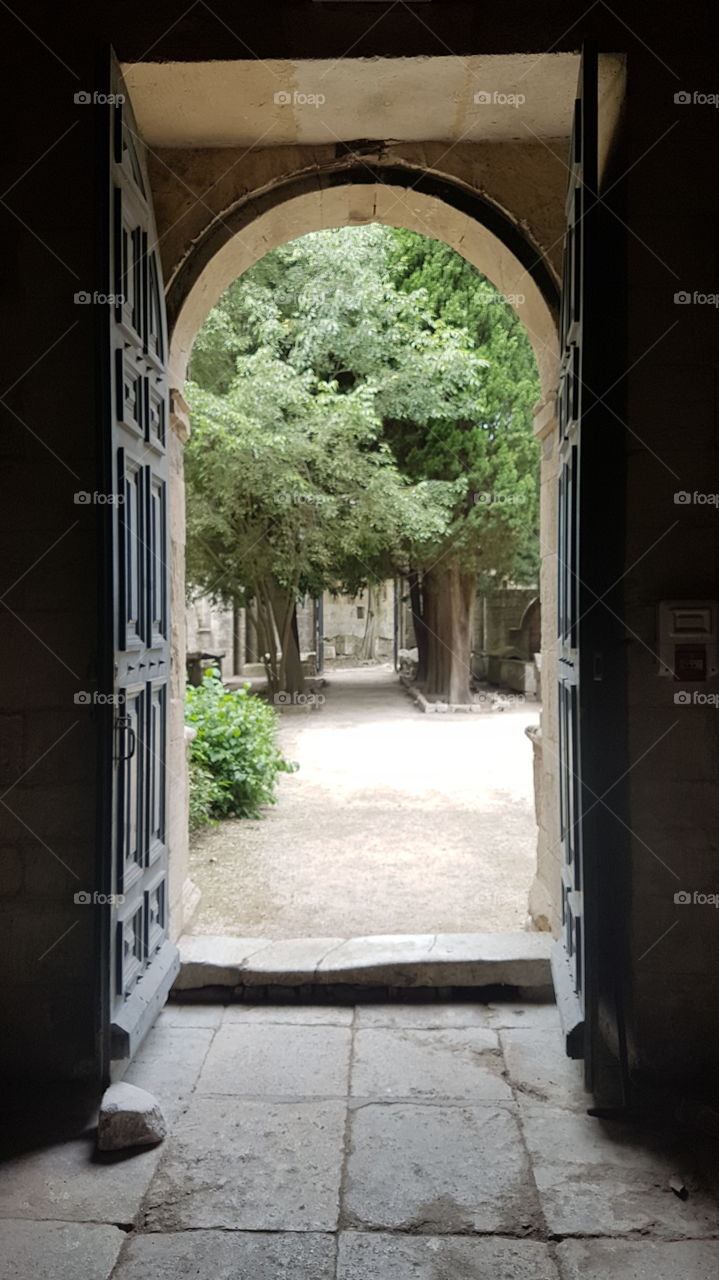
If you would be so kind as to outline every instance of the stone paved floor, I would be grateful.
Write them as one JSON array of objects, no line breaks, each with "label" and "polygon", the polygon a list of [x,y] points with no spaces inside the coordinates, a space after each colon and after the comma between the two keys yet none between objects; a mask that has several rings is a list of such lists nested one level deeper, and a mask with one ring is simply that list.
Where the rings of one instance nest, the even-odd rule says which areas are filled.
[{"label": "stone paved floor", "polygon": [[[711,1191],[713,1150],[689,1135],[590,1118],[578,1066],[563,1058],[554,1006],[407,1003],[356,1007],[168,1006],[127,1077],[159,1095],[171,1125],[165,1144],[143,1154],[95,1157],[91,1128],[78,1137],[75,1117],[66,1111],[63,1139],[53,1144],[21,1125],[17,1136],[24,1151],[0,1169],[0,1280],[322,1280],[704,1280],[719,1276],[719,1212]],[[690,1193],[682,1200],[670,1189],[669,1178],[679,1175]],[[63,1110],[50,1095],[47,1107]]]},{"label": "stone paved floor", "polygon": [[191,850],[191,875],[203,893],[194,933],[276,938],[513,931],[525,928],[529,890],[536,867],[537,831],[534,810],[532,747],[523,730],[540,719],[538,702],[508,704],[505,711],[482,714],[424,715],[414,706],[390,667],[328,672],[324,707],[313,713],[291,710],[282,714],[280,743],[287,757],[300,763],[299,772],[280,776],[277,802],[260,821],[229,820],[196,837]]}]

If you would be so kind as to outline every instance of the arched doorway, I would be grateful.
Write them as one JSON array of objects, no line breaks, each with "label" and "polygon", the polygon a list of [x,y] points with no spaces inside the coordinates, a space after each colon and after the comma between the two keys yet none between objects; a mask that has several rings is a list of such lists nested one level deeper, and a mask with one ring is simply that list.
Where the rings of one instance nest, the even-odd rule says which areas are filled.
[{"label": "arched doorway", "polygon": [[[167,291],[170,375],[173,391],[175,436],[171,442],[170,501],[173,594],[172,651],[177,657],[172,680],[170,741],[175,747],[169,770],[174,778],[183,772],[182,710],[184,689],[184,618],[182,450],[189,426],[180,394],[194,338],[215,303],[228,285],[274,247],[312,231],[371,222],[402,227],[441,239],[479,270],[503,293],[526,328],[537,362],[543,394],[534,414],[537,430],[543,439],[551,441],[558,369],[557,305],[558,291],[554,275],[543,257],[507,216],[482,197],[454,183],[410,170],[381,166],[372,172],[363,164],[308,179],[301,176],[283,183],[263,197],[244,198],[234,209],[213,220],[173,278]],[[556,456],[545,444],[542,461],[542,593],[548,601],[545,686],[548,692],[543,709],[543,727],[550,744],[556,741],[552,621],[557,569],[552,553],[556,538],[553,496],[556,483]],[[551,846],[559,834],[540,831],[537,870],[529,904],[541,928],[558,921],[559,905],[552,883]],[[181,905],[180,887],[189,885],[187,834],[177,821],[171,842],[171,899]],[[548,825],[555,821],[553,797],[544,808]],[[185,888],[185,901],[191,900],[192,890]]]},{"label": "arched doorway", "polygon": [[[561,831],[556,778],[562,776],[565,800],[589,784],[579,771],[578,736],[559,731],[558,697],[570,667],[578,675],[579,650],[573,643],[590,608],[582,606],[588,588],[579,576],[581,496],[577,429],[583,414],[595,405],[584,378],[588,370],[603,385],[609,362],[603,355],[601,322],[590,291],[608,287],[597,218],[597,176],[606,159],[617,122],[621,92],[614,87],[603,120],[605,136],[599,139],[597,56],[588,59],[580,76],[580,95],[570,114],[576,125],[570,148],[570,196],[565,208],[565,179],[559,199],[556,179],[544,213],[543,237],[537,242],[529,230],[543,175],[522,158],[502,201],[490,198],[492,164],[481,171],[455,156],[447,174],[437,144],[422,146],[424,163],[418,165],[383,142],[341,145],[325,160],[296,149],[269,168],[246,151],[243,171],[227,181],[239,162],[223,167],[225,156],[194,152],[189,168],[215,180],[198,196],[181,175],[174,188],[163,184],[155,164],[148,186],[159,210],[156,247],[163,247],[169,329],[170,429],[168,440],[170,530],[168,543],[173,602],[183,598],[182,442],[190,425],[180,391],[192,342],[200,325],[226,285],[271,248],[309,231],[372,222],[404,227],[445,241],[490,279],[522,317],[537,358],[543,396],[535,413],[535,431],[542,444],[542,574],[546,707],[543,719],[543,764],[538,774],[547,800],[531,911],[544,915],[554,930],[567,929],[565,956],[583,956],[582,897],[573,878],[581,860],[571,837],[583,822],[581,806],[563,807]],[[183,645],[173,611],[167,769],[180,779],[186,770],[181,729]],[[186,830],[180,804],[171,805],[169,901],[174,936],[181,931],[187,881]],[[611,558],[591,545],[589,563],[601,586]],[[561,320],[557,323],[559,245],[565,247]],[[552,624],[560,587],[560,642]],[[557,850],[570,854],[561,885]],[[577,996],[580,971],[576,966],[566,977]],[[583,1017],[580,1010],[574,1023],[581,1043]],[[610,78],[616,79],[616,60],[610,58]],[[582,462],[582,486],[591,474]],[[501,152],[493,160],[504,175]],[[589,627],[581,627],[585,645]]]}]

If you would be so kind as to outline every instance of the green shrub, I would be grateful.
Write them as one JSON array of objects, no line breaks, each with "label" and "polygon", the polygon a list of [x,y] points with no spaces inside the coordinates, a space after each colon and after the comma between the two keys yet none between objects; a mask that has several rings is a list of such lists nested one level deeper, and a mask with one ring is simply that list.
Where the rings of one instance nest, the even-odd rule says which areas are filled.
[{"label": "green shrub", "polygon": [[210,821],[230,816],[256,818],[261,815],[262,806],[275,802],[275,789],[278,773],[293,772],[298,766],[286,760],[276,746],[277,713],[263,700],[249,694],[249,684],[232,692],[226,689],[216,671],[208,668],[200,686],[187,686],[186,723],[198,732],[190,745],[190,825],[194,830]]},{"label": "green shrub", "polygon": [[208,824],[212,819],[212,814],[218,795],[218,785],[212,773],[203,765],[190,757],[189,764],[189,829],[194,831]]}]

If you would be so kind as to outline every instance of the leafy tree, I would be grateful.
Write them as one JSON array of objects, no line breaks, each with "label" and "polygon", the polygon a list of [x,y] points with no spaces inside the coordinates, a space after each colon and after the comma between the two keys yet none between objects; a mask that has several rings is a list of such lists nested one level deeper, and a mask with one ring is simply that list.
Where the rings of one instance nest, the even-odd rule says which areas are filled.
[{"label": "leafy tree", "polygon": [[226,599],[255,598],[272,654],[276,635],[284,658],[267,662],[270,681],[300,681],[293,606],[299,592],[332,586],[355,590],[396,572],[409,573],[424,677],[430,694],[468,702],[473,614],[478,574],[509,574],[530,565],[537,505],[536,450],[531,433],[531,407],[537,395],[536,372],[525,333],[489,283],[446,246],[418,235],[371,226],[311,234],[268,254],[226,292],[197,340],[191,370],[197,385],[189,389],[194,435],[188,450],[189,570],[194,584]]},{"label": "leafy tree", "polygon": [[477,576],[486,588],[505,577],[534,581],[538,571],[539,457],[532,430],[532,410],[540,392],[537,371],[529,340],[518,318],[490,283],[444,243],[406,231],[392,232],[391,274],[397,288],[423,300],[435,322],[463,328],[486,367],[480,394],[463,418],[450,414],[427,430],[420,417],[387,423],[386,433],[401,466],[409,476],[442,479],[455,487],[452,515],[444,541],[413,567],[410,589],[420,656],[420,673],[431,692],[444,693],[450,701],[467,701]]},{"label": "leafy tree", "polygon": [[201,593],[234,605],[255,602],[270,690],[302,691],[303,684],[295,620],[296,600],[306,593],[318,594],[342,575],[349,581],[358,579],[358,567],[391,559],[409,535],[424,539],[438,523],[437,515],[400,473],[386,443],[382,441],[372,393],[363,384],[344,394],[333,383],[321,383],[263,348],[252,355],[238,357],[236,376],[225,396],[190,385],[187,392],[192,411],[193,430],[186,454],[187,478],[188,578]]}]

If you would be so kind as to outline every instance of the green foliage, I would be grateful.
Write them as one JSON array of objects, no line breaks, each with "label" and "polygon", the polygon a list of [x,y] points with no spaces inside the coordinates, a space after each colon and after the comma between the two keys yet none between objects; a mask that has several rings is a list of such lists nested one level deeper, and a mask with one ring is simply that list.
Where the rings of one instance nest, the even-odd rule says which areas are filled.
[{"label": "green foliage", "polygon": [[328,586],[365,575],[369,564],[386,563],[388,573],[411,539],[424,539],[442,528],[441,510],[426,495],[421,501],[399,469],[382,435],[372,393],[364,385],[342,394],[334,384],[320,383],[264,350],[240,359],[230,390],[222,397],[191,384],[186,393],[193,411],[193,433],[186,453],[188,553],[188,576],[197,589],[236,604],[259,595],[268,581],[299,593],[318,593]]},{"label": "green foliage", "polygon": [[189,784],[189,831],[196,831],[212,822],[215,811],[216,804],[220,797],[220,791],[219,786],[210,770],[198,761],[191,758],[189,762],[188,776]]},{"label": "green foliage", "polygon": [[370,580],[434,562],[448,550],[491,581],[506,576],[533,581],[538,571],[538,452],[530,419],[539,388],[532,349],[519,319],[488,281],[445,244],[417,234],[373,225],[314,233],[270,252],[227,290],[196,341],[190,372],[198,385],[189,387],[194,436],[188,448],[189,577],[196,586],[238,604],[257,592],[258,578],[268,574],[290,590],[358,589]]},{"label": "green foliage", "polygon": [[464,508],[458,503],[452,536],[461,546],[475,547],[485,586],[506,576],[520,582],[537,582],[539,567],[539,448],[532,431],[533,408],[541,393],[533,350],[520,318],[489,281],[444,243],[402,229],[391,232],[389,270],[397,288],[423,299],[427,312],[438,322],[464,330],[479,356],[487,362],[481,392],[465,421],[447,419],[430,435],[403,424],[397,446],[414,474],[451,475],[453,458],[457,474],[467,479]]},{"label": "green foliage", "polygon": [[186,722],[198,731],[190,746],[190,826],[195,829],[207,822],[229,816],[259,818],[264,805],[276,802],[274,792],[278,773],[293,772],[297,766],[286,760],[276,746],[277,713],[266,702],[249,694],[249,685],[231,692],[226,689],[216,671],[208,668],[200,686],[188,686],[186,700]]}]

